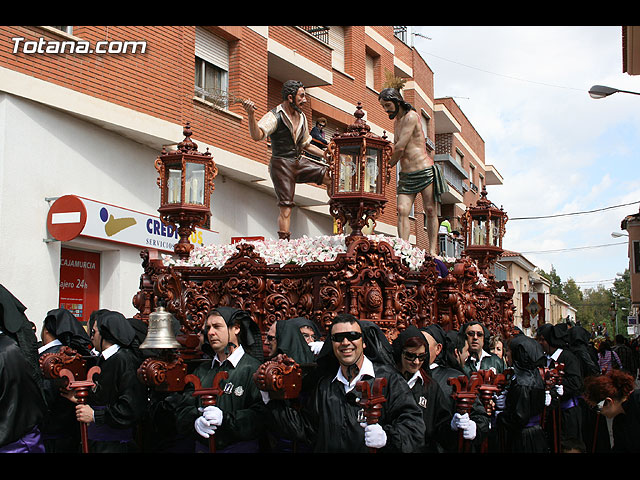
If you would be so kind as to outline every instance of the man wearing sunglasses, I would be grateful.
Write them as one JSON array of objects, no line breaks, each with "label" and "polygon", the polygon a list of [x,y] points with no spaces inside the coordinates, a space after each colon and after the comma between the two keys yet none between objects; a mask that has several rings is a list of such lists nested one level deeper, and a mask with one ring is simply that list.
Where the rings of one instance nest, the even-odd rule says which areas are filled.
[{"label": "man wearing sunglasses", "polygon": [[[340,452],[367,453],[371,447],[386,452],[419,452],[424,441],[425,427],[421,412],[412,397],[406,382],[395,369],[390,351],[391,346],[375,323],[361,321],[349,314],[340,314],[333,321],[326,341],[317,359],[318,380],[309,400],[301,410],[297,410],[284,400],[270,400],[268,404],[275,425],[288,437],[312,442],[315,452],[336,453]],[[359,381],[368,382],[372,393],[375,378],[383,378],[387,381],[382,392],[385,400],[381,405],[380,416],[376,424],[367,425],[362,402],[362,394],[356,387]]]},{"label": "man wearing sunglasses", "polygon": [[475,320],[465,324],[462,328],[462,332],[466,335],[469,345],[469,356],[466,361],[464,367],[466,373],[469,374],[475,371],[486,370],[492,370],[496,374],[502,373],[504,369],[504,364],[498,356],[485,350],[485,344],[488,348],[489,335],[488,331],[481,322]]}]

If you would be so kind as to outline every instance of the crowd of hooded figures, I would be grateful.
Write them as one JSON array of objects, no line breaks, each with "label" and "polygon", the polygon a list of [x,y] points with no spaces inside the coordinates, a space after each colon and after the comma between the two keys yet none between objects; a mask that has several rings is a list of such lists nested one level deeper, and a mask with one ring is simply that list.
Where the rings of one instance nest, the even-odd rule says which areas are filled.
[{"label": "crowd of hooded figures", "polygon": [[[186,383],[183,391],[164,391],[147,387],[136,373],[144,359],[159,353],[140,347],[148,331],[145,322],[108,309],[93,311],[86,326],[64,307],[49,311],[43,321],[39,340],[22,303],[0,284],[0,452],[78,453],[82,452],[253,453],[370,452],[421,453],[581,453],[631,452],[640,450],[640,394],[635,388],[638,366],[636,349],[621,340],[615,348],[596,350],[589,332],[577,324],[540,325],[533,338],[516,329],[510,338],[495,338],[480,322],[472,321],[449,332],[434,324],[421,328],[411,325],[390,342],[376,323],[339,313],[325,333],[304,317],[275,321],[264,335],[247,310],[220,306],[210,312],[201,332],[200,358],[189,362],[189,373],[200,381]],[[63,379],[44,376],[38,358],[59,351],[66,346],[86,359],[87,368],[98,367],[90,388],[83,398]],[[261,388],[266,360],[295,362],[301,370],[302,385],[294,399]],[[503,376],[504,381],[489,400],[473,396],[461,409],[459,381],[471,378],[476,372]],[[215,383],[220,392],[213,404],[197,393],[197,388],[211,388]],[[544,372],[560,370],[560,380],[550,382]],[[365,391],[379,396],[373,410]]]}]

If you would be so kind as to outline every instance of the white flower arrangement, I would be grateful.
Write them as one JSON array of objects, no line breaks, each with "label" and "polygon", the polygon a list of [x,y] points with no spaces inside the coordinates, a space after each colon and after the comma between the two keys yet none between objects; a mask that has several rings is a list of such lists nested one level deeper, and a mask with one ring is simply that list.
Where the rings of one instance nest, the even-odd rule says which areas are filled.
[{"label": "white flower arrangement", "polygon": [[[270,239],[255,241],[240,241],[254,246],[254,252],[264,259],[267,264],[277,264],[282,266],[289,264],[295,264],[301,266],[311,262],[329,262],[335,260],[338,254],[347,252],[344,234],[313,237],[306,236],[290,240]],[[212,244],[203,246],[194,246],[188,260],[181,260],[167,254],[162,255],[164,266],[178,266],[207,267],[213,269],[221,269],[232,255],[237,252],[236,244]],[[418,270],[422,265],[426,257],[426,251],[412,245],[407,241],[399,238],[382,235],[365,235],[369,240],[377,242],[383,241],[389,243],[392,247],[396,256],[400,257],[411,270]],[[446,257],[437,257],[446,264],[453,264],[457,259]]]}]

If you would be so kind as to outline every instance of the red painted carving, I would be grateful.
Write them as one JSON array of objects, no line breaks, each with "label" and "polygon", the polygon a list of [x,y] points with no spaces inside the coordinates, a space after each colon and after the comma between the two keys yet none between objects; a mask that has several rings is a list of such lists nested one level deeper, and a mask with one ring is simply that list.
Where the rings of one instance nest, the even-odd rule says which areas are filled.
[{"label": "red painted carving", "polygon": [[[67,369],[60,369],[60,377],[65,377],[68,381],[67,389],[74,390],[75,399],[76,397],[78,404],[82,405],[86,404],[86,398],[89,394],[89,390],[94,387],[93,376],[100,373],[101,369],[97,366],[93,366],[88,371],[85,379],[77,380],[75,374],[71,371]],[[88,440],[87,424],[83,422],[80,422],[82,450],[83,453],[89,453]]]},{"label": "red painted carving", "polygon": [[[373,382],[373,387],[366,381],[360,381],[356,383],[356,390],[361,392],[362,396],[360,402],[363,408],[364,416],[367,424],[370,425],[377,424],[381,415],[382,404],[386,402],[386,399],[383,394],[383,390],[386,385],[386,378],[383,377],[379,378],[375,378]],[[370,450],[372,453],[377,450],[371,446]]]},{"label": "red painted carving", "polygon": [[302,386],[302,371],[300,366],[291,358],[284,354],[280,354],[273,358],[263,363],[258,369],[253,377],[254,381],[260,390],[269,392],[271,398],[276,399],[293,399],[298,397]]}]

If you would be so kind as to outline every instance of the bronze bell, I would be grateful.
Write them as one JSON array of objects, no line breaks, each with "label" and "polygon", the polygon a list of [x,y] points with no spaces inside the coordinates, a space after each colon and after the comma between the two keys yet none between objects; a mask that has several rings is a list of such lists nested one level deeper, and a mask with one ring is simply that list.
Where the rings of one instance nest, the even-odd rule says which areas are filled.
[{"label": "bronze bell", "polygon": [[166,311],[164,307],[158,306],[155,311],[149,315],[149,324],[146,338],[140,346],[141,349],[170,349],[182,347],[178,341],[177,343],[172,322],[176,319],[172,314]]}]

